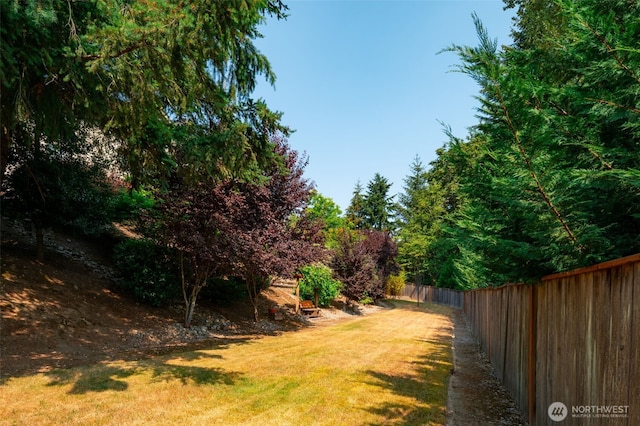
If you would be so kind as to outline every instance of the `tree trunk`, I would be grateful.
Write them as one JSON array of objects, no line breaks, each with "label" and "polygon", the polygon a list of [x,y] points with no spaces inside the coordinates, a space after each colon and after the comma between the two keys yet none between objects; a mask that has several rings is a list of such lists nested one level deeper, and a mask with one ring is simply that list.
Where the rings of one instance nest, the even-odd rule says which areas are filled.
[{"label": "tree trunk", "polygon": [[35,210],[32,214],[32,220],[34,227],[35,231],[36,243],[36,252],[38,261],[44,262],[45,258],[45,251],[43,230],[42,215],[41,210]]},{"label": "tree trunk", "polygon": [[183,298],[185,305],[184,328],[190,328],[191,323],[196,305],[197,295],[206,282],[206,277],[201,281],[197,276],[189,295],[187,291],[188,284],[185,278],[184,265],[184,253],[180,251],[180,259],[181,279]]},{"label": "tree trunk", "polygon": [[259,322],[259,314],[258,310],[257,305],[258,304],[254,303],[254,322]]},{"label": "tree trunk", "polygon": [[191,297],[189,299],[186,303],[185,317],[184,326],[186,329],[190,328],[191,323],[195,309],[196,303],[196,298],[194,294],[192,293]]},{"label": "tree trunk", "polygon": [[257,304],[257,298],[256,281],[255,277],[251,276],[245,280],[250,301],[253,307],[254,313],[254,322],[259,322],[259,316]]},{"label": "tree trunk", "polygon": [[3,126],[1,130],[0,139],[0,187],[1,187],[8,164],[8,158],[10,143],[10,139],[9,134],[7,128]]}]

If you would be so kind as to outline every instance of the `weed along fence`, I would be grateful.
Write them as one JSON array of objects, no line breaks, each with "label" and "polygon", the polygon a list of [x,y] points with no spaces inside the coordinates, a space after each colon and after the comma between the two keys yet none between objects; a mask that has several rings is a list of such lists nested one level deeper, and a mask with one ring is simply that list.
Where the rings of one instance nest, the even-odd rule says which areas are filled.
[{"label": "weed along fence", "polygon": [[481,289],[465,292],[463,309],[474,333],[503,383],[533,425],[555,424],[565,416],[561,424],[574,425],[640,425],[640,254],[569,272],[544,277],[541,283],[532,286],[510,285],[492,289]]},{"label": "weed along fence", "polygon": [[458,308],[462,308],[463,304],[463,292],[449,289],[429,286],[419,285],[405,284],[404,288],[399,296],[406,297],[419,302],[423,302],[434,303]]}]

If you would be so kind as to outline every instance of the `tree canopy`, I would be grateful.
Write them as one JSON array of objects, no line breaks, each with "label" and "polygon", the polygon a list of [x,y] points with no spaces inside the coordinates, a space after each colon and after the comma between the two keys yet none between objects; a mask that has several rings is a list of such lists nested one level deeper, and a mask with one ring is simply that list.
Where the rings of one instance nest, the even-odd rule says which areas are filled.
[{"label": "tree canopy", "polygon": [[389,190],[392,185],[388,180],[377,172],[367,185],[366,192],[363,193],[362,185],[358,182],[354,190],[352,199],[346,213],[346,218],[353,228],[358,229],[373,229],[381,231],[391,231],[393,228],[393,220],[395,208],[393,201],[394,196],[389,194]]},{"label": "tree canopy", "polygon": [[302,176],[305,162],[281,140],[277,145],[278,154],[285,159],[286,171],[276,166],[264,172],[266,180],[264,184],[247,183],[236,180],[225,180],[214,185],[206,184],[193,185],[176,182],[155,209],[155,214],[149,217],[150,228],[156,230],[152,233],[168,247],[177,250],[187,264],[183,271],[183,287],[186,309],[185,324],[189,326],[199,290],[205,286],[208,279],[215,276],[233,276],[245,279],[256,322],[258,320],[257,295],[271,276],[292,276],[297,269],[325,257],[321,227],[322,223],[304,214],[313,188]]},{"label": "tree canopy", "polygon": [[[476,16],[474,18],[479,38],[478,47],[452,46],[446,50],[457,53],[461,61],[458,70],[472,77],[480,86],[479,123],[464,141],[449,135],[451,140],[441,151],[429,174],[438,179],[429,181],[429,187],[442,186],[445,203],[440,233],[424,232],[437,238],[434,243],[443,262],[429,265],[430,274],[448,281],[448,286],[463,288],[536,280],[545,274],[587,265],[640,251],[640,155],[639,113],[638,102],[640,56],[636,47],[640,29],[640,7],[627,2],[583,0],[579,2],[510,1],[506,4],[518,7],[517,45],[501,49]],[[538,15],[534,12],[544,4],[553,8],[554,13]],[[554,32],[539,30],[554,25]]]},{"label": "tree canopy", "polygon": [[260,167],[274,160],[269,138],[274,133],[287,131],[279,122],[280,115],[269,111],[264,103],[250,98],[259,74],[273,82],[275,77],[265,56],[252,43],[260,34],[257,29],[267,15],[285,18],[286,7],[279,1],[248,2],[233,0],[217,3],[201,0],[185,3],[177,1],[131,2],[120,0],[104,0],[97,2],[63,2],[52,0],[26,3],[17,1],[2,1],[0,12],[3,18],[0,75],[2,79],[2,176],[11,158],[8,151],[15,146],[33,146],[37,153],[40,143],[63,144],[82,128],[95,127],[115,135],[120,141],[125,166],[137,183],[154,178],[165,179],[180,164],[179,171],[188,176],[239,177],[250,179],[257,176]]}]

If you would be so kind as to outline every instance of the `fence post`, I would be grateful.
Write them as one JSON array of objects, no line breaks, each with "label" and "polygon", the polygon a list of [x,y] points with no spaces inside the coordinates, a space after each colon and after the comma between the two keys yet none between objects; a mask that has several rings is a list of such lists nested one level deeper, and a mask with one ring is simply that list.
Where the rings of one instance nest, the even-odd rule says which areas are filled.
[{"label": "fence post", "polygon": [[528,363],[528,410],[529,424],[535,424],[536,406],[536,350],[537,338],[536,334],[537,330],[536,324],[537,320],[537,297],[536,284],[530,286],[530,297],[528,333],[529,334]]}]

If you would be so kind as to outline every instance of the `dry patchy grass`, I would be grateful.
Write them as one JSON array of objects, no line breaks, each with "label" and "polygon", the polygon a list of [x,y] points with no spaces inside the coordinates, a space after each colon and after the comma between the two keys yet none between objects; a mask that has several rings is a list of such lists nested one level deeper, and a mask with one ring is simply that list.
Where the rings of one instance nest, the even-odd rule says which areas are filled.
[{"label": "dry patchy grass", "polygon": [[452,325],[447,308],[425,305],[418,308],[411,302],[396,302],[397,308],[321,327],[253,340],[227,339],[209,349],[170,355],[141,361],[101,363],[90,367],[55,371],[26,377],[12,378],[0,386],[0,424],[106,424],[148,425],[163,424],[287,425],[310,424],[319,425],[444,424],[448,378],[452,367],[451,341]]}]

